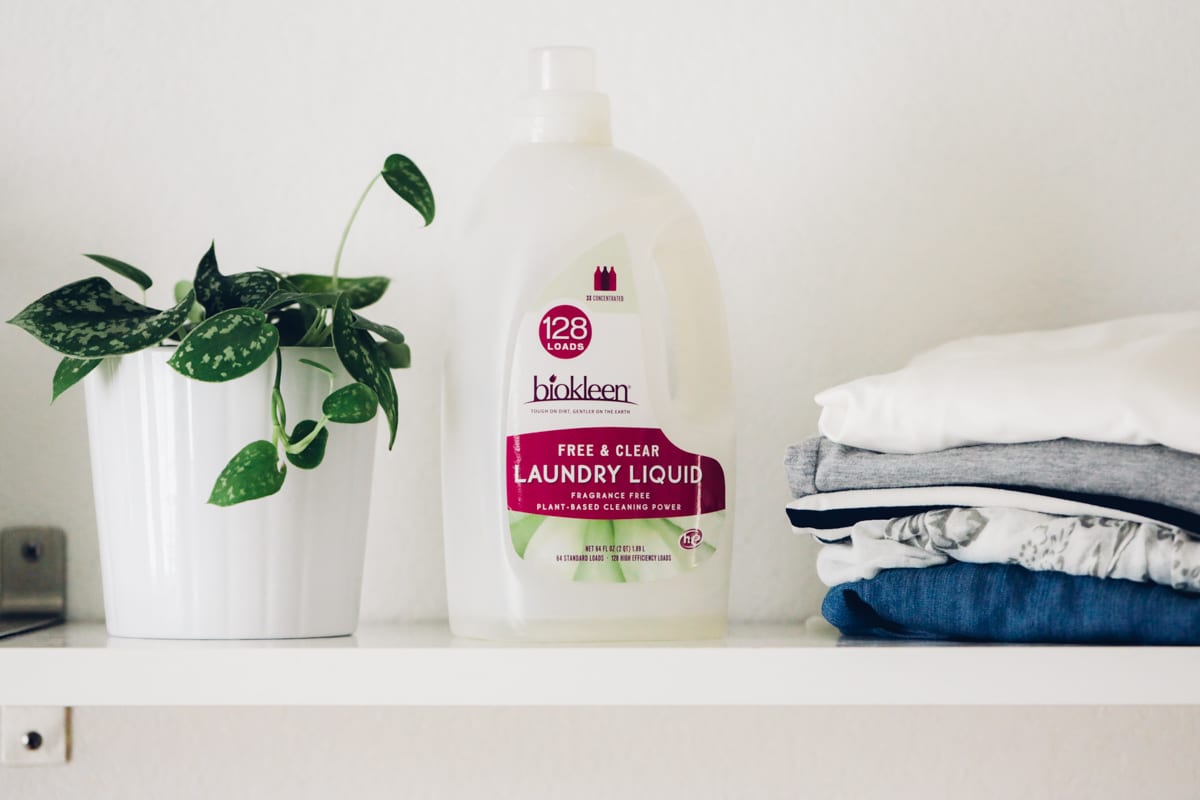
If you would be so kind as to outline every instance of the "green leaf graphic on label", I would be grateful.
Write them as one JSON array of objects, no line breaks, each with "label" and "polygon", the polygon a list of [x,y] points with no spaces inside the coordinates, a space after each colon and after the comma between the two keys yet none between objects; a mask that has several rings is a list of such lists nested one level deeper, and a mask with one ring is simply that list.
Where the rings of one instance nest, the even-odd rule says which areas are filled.
[{"label": "green leaf graphic on label", "polygon": [[329,395],[323,403],[322,411],[332,422],[356,424],[366,422],[374,418],[378,407],[378,399],[375,391],[365,384],[356,382],[341,388]]},{"label": "green leaf graphic on label", "polygon": [[149,275],[136,267],[114,258],[95,254],[83,254],[88,258],[131,280],[144,290],[151,288],[153,282]]},{"label": "green leaf graphic on label", "polygon": [[606,520],[553,517],[509,511],[508,516],[510,534],[516,554],[526,562],[543,564],[575,582],[615,583],[652,581],[672,577],[700,565],[715,553],[715,547],[703,542],[689,551],[678,544],[684,530],[667,519]]},{"label": "green leaf graphic on label", "polygon": [[172,309],[161,311],[140,304],[114,289],[106,279],[94,277],[69,284],[44,296],[28,306],[8,322],[29,332],[49,347],[63,354],[79,358],[94,358],[131,353],[156,345],[185,322],[193,300],[191,292]]},{"label": "green leaf graphic on label", "polygon": [[370,334],[353,327],[353,313],[350,309],[348,297],[342,295],[335,306],[333,318],[333,342],[340,361],[354,379],[371,387],[375,392],[387,419],[389,428],[389,450],[394,443],[398,420],[398,400],[394,383],[390,372]]},{"label": "green leaf graphic on label", "polygon": [[620,562],[621,569],[627,581],[652,581],[672,577],[698,565],[709,558],[715,551],[711,545],[703,543],[694,550],[686,551],[679,545],[678,540],[683,533],[682,529],[664,519],[634,519],[613,521],[615,545],[633,548],[631,552],[658,557],[654,559],[643,558]]},{"label": "green leaf graphic on label", "polygon": [[232,380],[250,373],[267,361],[278,346],[279,334],[263,312],[253,308],[235,308],[218,314],[207,319],[191,331],[168,361],[171,366],[186,377],[208,382],[218,382]]},{"label": "green leaf graphic on label", "polygon": [[625,577],[619,564],[612,559],[615,553],[611,552],[615,541],[612,521],[602,520],[588,520],[584,538],[584,548],[581,555],[585,557],[599,558],[600,560],[581,562],[575,572],[574,580],[578,582],[609,583],[625,582]]},{"label": "green leaf graphic on label", "polygon": [[97,367],[101,363],[102,359],[78,359],[68,356],[61,360],[53,378],[52,397],[52,402],[65,391],[79,381]]},{"label": "green leaf graphic on label", "polygon": [[[304,449],[297,453],[287,452],[286,456],[289,462],[301,469],[312,469],[320,465],[325,454],[329,433],[327,428],[322,427],[320,430]],[[298,423],[289,437],[289,444],[294,445],[299,444],[317,428],[317,422],[309,418]]]},{"label": "green leaf graphic on label", "polygon": [[514,547],[519,557],[524,558],[528,543],[546,517],[541,515],[525,514],[509,511],[509,518],[510,531]]},{"label": "green leaf graphic on label", "polygon": [[381,173],[383,178],[394,192],[421,214],[426,226],[433,221],[435,214],[435,203],[431,187],[422,172],[412,160],[401,154],[392,154],[386,159]]},{"label": "green leaf graphic on label", "polygon": [[276,447],[269,441],[259,440],[249,444],[236,454],[226,466],[216,481],[208,502],[218,506],[230,506],[247,501],[275,494],[282,487],[286,473],[286,466],[278,466]]},{"label": "green leaf graphic on label", "polygon": [[526,545],[523,558],[526,562],[538,564],[541,568],[556,574],[567,580],[573,580],[580,562],[572,560],[559,560],[560,556],[582,554],[584,546],[585,536],[590,520],[558,517],[546,517]]}]

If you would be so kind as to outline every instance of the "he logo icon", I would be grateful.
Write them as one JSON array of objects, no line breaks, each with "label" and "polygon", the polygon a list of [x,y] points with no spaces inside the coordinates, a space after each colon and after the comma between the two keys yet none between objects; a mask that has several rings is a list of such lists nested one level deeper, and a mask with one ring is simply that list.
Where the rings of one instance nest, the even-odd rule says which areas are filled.
[{"label": "he logo icon", "polygon": [[617,272],[615,267],[603,266],[596,266],[594,273],[594,291],[601,292],[613,292],[617,291]]}]

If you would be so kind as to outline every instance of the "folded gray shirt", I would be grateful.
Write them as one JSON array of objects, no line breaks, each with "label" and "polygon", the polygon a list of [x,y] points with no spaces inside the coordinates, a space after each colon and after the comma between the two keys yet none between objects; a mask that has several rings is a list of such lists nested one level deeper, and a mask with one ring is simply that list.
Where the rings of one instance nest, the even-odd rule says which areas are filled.
[{"label": "folded gray shirt", "polygon": [[1155,445],[1144,446],[1101,443],[1069,439],[1013,444],[981,444],[918,454],[883,454],[835,443],[821,436],[788,447],[784,465],[793,497],[844,490],[956,485],[1011,487],[1054,494],[1108,496],[1158,504],[1200,515],[1200,456]]}]

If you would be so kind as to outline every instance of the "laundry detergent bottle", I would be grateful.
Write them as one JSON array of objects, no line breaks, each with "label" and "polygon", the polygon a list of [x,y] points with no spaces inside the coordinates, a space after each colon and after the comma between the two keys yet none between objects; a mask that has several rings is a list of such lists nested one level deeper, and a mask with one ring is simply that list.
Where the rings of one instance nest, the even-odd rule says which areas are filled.
[{"label": "laundry detergent bottle", "polygon": [[608,98],[596,90],[593,52],[582,48],[549,48],[533,51],[532,91],[519,108],[512,146],[487,180],[467,218],[454,266],[456,304],[444,383],[443,454],[445,549],[451,627],[455,635],[474,638],[558,641],[701,639],[723,636],[726,624],[733,527],[734,420],[727,330],[718,280],[700,224],[675,185],[648,163],[612,147]]}]

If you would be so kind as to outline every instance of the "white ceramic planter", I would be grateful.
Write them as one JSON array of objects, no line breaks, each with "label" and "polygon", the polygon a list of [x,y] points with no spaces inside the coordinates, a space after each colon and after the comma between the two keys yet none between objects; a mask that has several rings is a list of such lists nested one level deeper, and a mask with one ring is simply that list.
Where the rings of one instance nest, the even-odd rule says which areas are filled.
[{"label": "white ceramic planter", "polygon": [[[276,495],[223,509],[206,503],[215,480],[231,457],[254,439],[270,439],[270,401],[275,359],[250,375],[227,383],[207,384],[182,377],[165,363],[173,349],[164,347],[108,360],[85,379],[90,447],[107,627],[113,636],[160,638],[286,638],[352,634],[357,624],[377,421],[356,425],[331,424],[325,460],[313,472],[290,465],[283,488]],[[301,356],[318,361],[337,371],[337,387],[351,381],[331,350],[284,348],[283,387],[289,429],[304,418],[317,419],[329,385],[324,373],[296,362]]]}]

